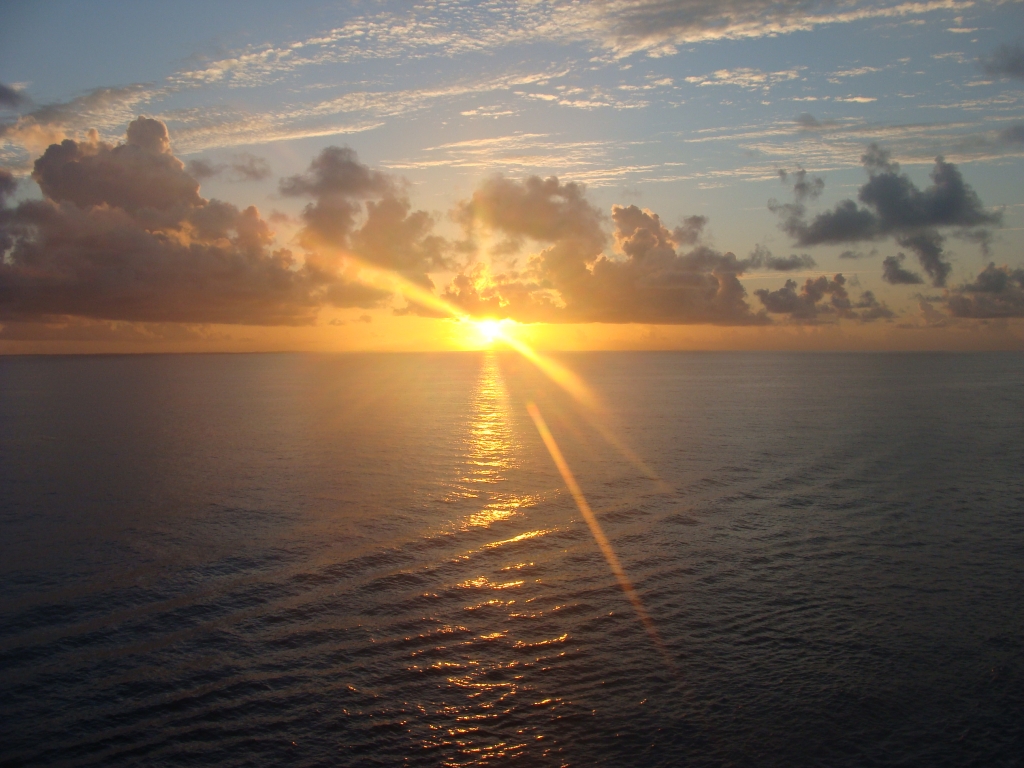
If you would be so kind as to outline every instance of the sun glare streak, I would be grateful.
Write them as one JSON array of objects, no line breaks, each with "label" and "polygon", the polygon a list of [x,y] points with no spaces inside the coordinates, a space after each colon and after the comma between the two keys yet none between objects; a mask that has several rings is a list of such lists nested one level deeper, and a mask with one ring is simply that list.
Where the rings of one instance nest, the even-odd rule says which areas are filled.
[{"label": "sun glare streak", "polygon": [[554,438],[536,405],[530,401],[527,409],[551,457],[589,527],[594,538],[625,595],[631,604],[652,640],[670,666],[675,666],[639,596],[624,570],[610,542],[593,512]]},{"label": "sun glare streak", "polygon": [[435,313],[473,324],[477,331],[489,346],[501,342],[528,359],[550,379],[584,407],[583,413],[589,424],[613,447],[648,478],[658,483],[659,490],[666,492],[672,489],[646,463],[607,426],[607,413],[603,404],[590,387],[576,374],[553,359],[538,352],[506,330],[507,321],[492,319],[475,320],[469,315],[424,287],[411,281],[395,272],[377,267],[349,253],[344,256],[361,270],[361,277],[367,277],[369,283],[390,289],[402,295],[408,301],[421,306]]}]

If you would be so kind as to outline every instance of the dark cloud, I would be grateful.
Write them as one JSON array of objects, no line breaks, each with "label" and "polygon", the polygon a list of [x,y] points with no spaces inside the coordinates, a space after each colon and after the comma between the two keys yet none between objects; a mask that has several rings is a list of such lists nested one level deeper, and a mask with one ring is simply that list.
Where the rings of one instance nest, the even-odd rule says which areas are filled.
[{"label": "dark cloud", "polygon": [[873,249],[867,254],[861,251],[845,250],[839,254],[839,258],[844,259],[850,259],[850,260],[863,258],[867,256],[872,256],[877,255],[877,249]]},{"label": "dark cloud", "polygon": [[82,208],[105,204],[134,213],[147,208],[159,211],[193,208],[200,204],[199,183],[186,172],[183,164],[171,154],[168,132],[162,122],[141,116],[130,124],[125,143],[113,146],[94,138],[89,141],[78,142],[68,139],[50,146],[34,165],[33,177],[46,197],[56,203],[67,202]]},{"label": "dark cloud", "polygon": [[859,319],[863,322],[868,322],[878,319],[890,319],[895,317],[895,313],[890,310],[884,302],[879,302],[874,295],[872,291],[864,291],[858,301],[852,305],[854,308],[860,310],[857,314]]},{"label": "dark cloud", "polygon": [[888,256],[883,261],[883,280],[891,284],[897,285],[920,284],[924,282],[921,276],[904,268],[902,265],[906,257],[902,252],[894,256]]},{"label": "dark cloud", "polygon": [[157,341],[206,341],[231,339],[230,335],[219,332],[208,326],[177,323],[145,323],[114,321],[101,321],[67,317],[48,322],[3,322],[0,326],[0,340],[11,341],[75,341],[121,342],[147,344]]},{"label": "dark cloud", "polygon": [[1024,124],[1013,124],[999,133],[999,137],[1000,141],[1006,144],[1024,145]]},{"label": "dark cloud", "polygon": [[1007,266],[997,267],[991,262],[977,277],[974,282],[961,285],[948,291],[945,298],[946,304],[951,314],[956,317],[989,319],[996,318],[1015,318],[1024,317],[1024,268],[1011,269]]},{"label": "dark cloud", "polygon": [[820,129],[823,124],[809,113],[801,113],[794,121],[800,129],[807,131],[812,131]]},{"label": "dark cloud", "polygon": [[747,269],[763,268],[778,271],[792,271],[813,268],[817,265],[815,260],[807,254],[799,255],[794,254],[788,257],[775,257],[770,250],[758,245],[747,260]]},{"label": "dark cloud", "polygon": [[846,287],[847,281],[842,274],[837,274],[831,279],[825,276],[807,279],[802,287],[795,280],[787,280],[784,286],[777,290],[760,289],[754,292],[769,313],[788,315],[791,321],[803,323],[834,322],[841,318],[852,319],[868,322],[877,319],[887,319],[894,316],[885,304],[878,302],[871,291],[864,292],[856,303],[852,302]]},{"label": "dark cloud", "polygon": [[768,207],[782,218],[780,226],[801,245],[840,244],[877,239],[892,236],[904,247],[913,251],[936,286],[943,286],[952,267],[943,258],[943,237],[938,231],[938,227],[956,227],[963,231],[980,231],[983,227],[1000,224],[1001,214],[986,210],[972,188],[966,184],[956,166],[937,157],[931,175],[932,185],[921,191],[892,159],[890,153],[872,144],[861,159],[870,178],[859,190],[858,197],[864,208],[852,200],[841,201],[834,208],[807,221],[805,202],[810,194],[794,185],[795,203],[781,204],[772,199]]},{"label": "dark cloud", "polygon": [[952,267],[949,263],[942,260],[944,238],[936,230],[928,229],[913,234],[897,236],[896,241],[900,246],[911,250],[916,254],[922,267],[930,277],[934,286],[944,286]]},{"label": "dark cloud", "polygon": [[194,160],[190,160],[186,166],[188,174],[199,181],[214,177],[223,171],[225,166],[220,164],[216,164],[211,161],[203,159],[198,159]]},{"label": "dark cloud", "polygon": [[190,175],[200,181],[220,175],[224,175],[227,180],[237,182],[248,182],[261,181],[270,177],[271,173],[270,167],[266,160],[257,156],[246,153],[241,153],[232,157],[230,161],[225,163],[217,163],[204,159],[199,159],[188,161],[187,169]]},{"label": "dark cloud", "polygon": [[703,234],[703,230],[708,222],[708,217],[700,215],[694,215],[684,219],[683,225],[673,230],[673,240],[678,244],[693,245],[699,242]]},{"label": "dark cloud", "polygon": [[620,258],[609,258],[604,252],[608,242],[600,212],[586,198],[582,185],[535,177],[516,181],[497,176],[486,181],[454,214],[472,239],[481,231],[523,244],[529,241],[539,244],[540,251],[529,258],[526,269],[490,275],[480,264],[458,274],[445,291],[445,299],[476,316],[508,317],[523,321],[637,323],[710,323],[732,325],[767,323],[766,315],[752,313],[738,277],[749,265],[731,253],[722,253],[698,243],[706,218],[690,217],[675,231],[667,228],[656,213],[633,206],[613,206],[611,216],[614,227],[612,242]]},{"label": "dark cloud", "polygon": [[320,304],[371,307],[389,294],[348,280],[340,270],[328,271],[300,263],[289,250],[273,248],[273,233],[254,206],[241,210],[225,202],[200,198],[197,181],[171,153],[166,127],[160,122],[142,116],[129,125],[125,142],[114,146],[92,137],[83,143],[69,140],[50,146],[36,162],[33,175],[45,197],[0,210],[0,236],[11,250],[0,266],[0,317],[5,321],[42,321],[68,316],[101,320],[191,323],[300,324],[313,322]]},{"label": "dark cloud", "polygon": [[18,186],[18,182],[11,172],[0,167],[0,209],[4,208],[8,198],[12,197]]},{"label": "dark cloud", "polygon": [[791,174],[783,168],[778,171],[778,175],[784,183],[789,183],[792,176],[794,196],[798,204],[811,200],[817,199],[824,190],[824,180],[819,177],[808,177],[808,173],[804,168],[799,168]]},{"label": "dark cloud", "polygon": [[0,82],[0,108],[14,109],[28,103],[27,97],[18,90]]},{"label": "dark cloud", "polygon": [[1007,77],[1024,80],[1024,47],[1018,44],[1004,44],[995,50],[989,58],[981,60],[982,67],[987,74],[994,76]]},{"label": "dark cloud", "polygon": [[[351,255],[376,266],[401,273],[410,280],[428,287],[433,285],[426,273],[436,270],[448,270],[457,267],[449,255],[451,248],[445,239],[432,233],[435,220],[425,211],[412,211],[401,181],[389,175],[374,171],[359,162],[354,151],[348,148],[327,147],[313,160],[307,172],[280,181],[280,192],[287,196],[314,197],[301,214],[305,224],[299,237],[304,246],[318,255],[312,262],[330,267],[343,255]],[[358,217],[363,217],[362,226],[356,227]]]}]

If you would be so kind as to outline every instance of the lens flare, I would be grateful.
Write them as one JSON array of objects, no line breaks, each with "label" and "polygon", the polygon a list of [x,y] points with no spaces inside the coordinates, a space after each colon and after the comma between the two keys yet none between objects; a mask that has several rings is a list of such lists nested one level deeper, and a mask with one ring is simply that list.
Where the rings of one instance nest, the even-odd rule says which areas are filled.
[{"label": "lens flare", "polygon": [[610,542],[593,512],[560,449],[536,405],[530,401],[527,409],[551,457],[589,527],[594,538],[620,586],[652,640],[667,662],[672,666],[672,661],[658,633],[637,592],[625,572]]},{"label": "lens flare", "polygon": [[589,424],[626,459],[643,473],[645,477],[656,482],[661,493],[672,489],[623,441],[607,426],[608,416],[603,404],[589,386],[576,374],[553,359],[540,353],[506,330],[515,324],[509,320],[484,319],[477,320],[421,285],[412,282],[395,272],[377,267],[349,253],[344,253],[345,257],[360,270],[360,277],[370,284],[386,288],[400,294],[411,304],[419,306],[431,314],[450,317],[473,325],[480,337],[489,347],[501,342],[529,360],[551,380],[576,400],[584,408],[583,413]]}]

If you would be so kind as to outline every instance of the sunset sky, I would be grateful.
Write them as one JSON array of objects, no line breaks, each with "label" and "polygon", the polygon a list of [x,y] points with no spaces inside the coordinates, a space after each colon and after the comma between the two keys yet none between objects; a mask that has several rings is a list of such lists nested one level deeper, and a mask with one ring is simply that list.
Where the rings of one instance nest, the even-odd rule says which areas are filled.
[{"label": "sunset sky", "polygon": [[[1024,349],[1024,2],[770,2],[766,1],[490,2],[197,3],[39,2],[6,5],[0,35],[0,352],[471,349],[490,345],[495,329],[544,349]],[[469,318],[505,321],[484,327]]]}]

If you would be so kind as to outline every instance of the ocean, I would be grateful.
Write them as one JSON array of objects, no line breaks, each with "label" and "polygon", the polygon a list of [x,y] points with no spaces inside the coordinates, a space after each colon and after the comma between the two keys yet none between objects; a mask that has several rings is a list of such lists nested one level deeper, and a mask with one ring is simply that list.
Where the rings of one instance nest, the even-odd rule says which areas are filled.
[{"label": "ocean", "polygon": [[[79,766],[1021,766],[1024,761],[1024,354],[577,353],[554,356],[589,386],[603,407],[592,410],[514,352],[437,354],[58,356],[0,358],[0,766]],[[526,409],[531,402],[541,414],[637,598],[632,605]]]}]

